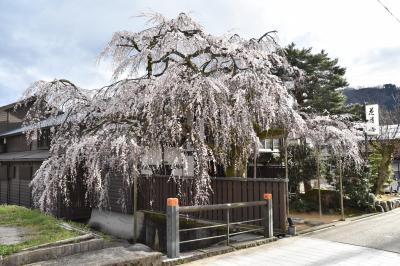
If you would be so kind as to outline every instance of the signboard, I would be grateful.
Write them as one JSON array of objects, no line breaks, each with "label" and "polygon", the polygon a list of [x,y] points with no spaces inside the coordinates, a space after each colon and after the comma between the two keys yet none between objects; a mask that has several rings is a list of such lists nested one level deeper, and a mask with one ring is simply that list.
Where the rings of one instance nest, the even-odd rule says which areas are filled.
[{"label": "signboard", "polygon": [[367,135],[379,135],[379,106],[376,104],[372,104],[374,105],[367,105],[365,106],[366,122],[367,125],[366,130]]}]

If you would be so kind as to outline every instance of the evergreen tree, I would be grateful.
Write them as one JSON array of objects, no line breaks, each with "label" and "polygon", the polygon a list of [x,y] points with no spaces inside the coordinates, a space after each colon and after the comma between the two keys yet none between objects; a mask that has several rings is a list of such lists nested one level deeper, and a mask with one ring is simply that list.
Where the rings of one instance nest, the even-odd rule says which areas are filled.
[{"label": "evergreen tree", "polygon": [[311,188],[310,180],[316,178],[316,159],[315,154],[311,147],[307,145],[301,144],[288,144],[288,164],[290,176],[289,177],[289,191],[291,192],[300,193],[300,182],[303,182],[304,186],[305,192],[309,191]]},{"label": "evergreen tree", "polygon": [[[349,85],[345,78],[346,69],[338,65],[338,59],[333,59],[323,50],[317,53],[313,53],[312,48],[298,48],[292,43],[285,48],[286,58],[290,64],[298,68],[304,72],[304,77],[301,82],[296,83],[293,92],[295,98],[303,111],[319,115],[334,114],[332,115],[348,113],[353,115],[353,120],[362,120],[364,109],[363,105],[357,104],[346,106],[346,98],[340,89]],[[309,146],[303,144],[303,142],[293,151],[303,151],[302,155],[295,157],[291,146],[289,154],[289,161],[294,165],[289,165],[290,180],[290,184],[303,181],[306,190],[310,187],[309,180],[316,177],[315,166],[316,168],[316,159],[315,154]],[[329,180],[329,173],[325,173],[324,176]],[[324,163],[322,161],[320,167],[322,167]],[[301,169],[300,174],[297,168]],[[292,177],[296,174],[296,178]]]},{"label": "evergreen tree", "polygon": [[348,84],[344,76],[346,71],[346,69],[338,65],[338,59],[331,59],[324,50],[316,54],[312,53],[312,48],[304,48],[298,49],[293,42],[285,48],[287,58],[290,64],[297,67],[305,72],[305,78],[301,85],[295,86],[294,95],[298,103],[305,111],[310,112],[337,114],[343,113],[347,111],[345,104],[346,99],[342,92],[337,89],[347,86]]}]

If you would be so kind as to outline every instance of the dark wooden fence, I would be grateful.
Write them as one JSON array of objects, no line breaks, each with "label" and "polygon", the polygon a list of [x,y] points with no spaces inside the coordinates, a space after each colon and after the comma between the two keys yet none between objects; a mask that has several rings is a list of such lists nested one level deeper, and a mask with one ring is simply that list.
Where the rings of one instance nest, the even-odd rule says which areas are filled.
[{"label": "dark wooden fence", "polygon": [[[257,178],[269,177],[278,178],[284,178],[285,176],[285,168],[284,166],[276,165],[267,165],[265,166],[257,166],[256,172]],[[253,177],[254,175],[254,170],[253,166],[249,166],[247,169],[247,176],[249,177]]]},{"label": "dark wooden fence", "polygon": [[[214,204],[240,202],[256,201],[263,200],[263,193],[272,193],[273,197],[273,209],[274,229],[280,231],[285,231],[286,225],[287,182],[285,179],[265,178],[212,178],[211,185],[212,192],[209,198],[209,204]],[[170,197],[178,197],[180,206],[187,206],[193,204],[193,193],[194,179],[189,177],[179,178],[173,179],[167,176],[143,176],[139,183],[138,208],[144,210],[152,210],[162,212],[166,212],[166,199]],[[258,219],[262,217],[260,207],[250,207],[234,210],[231,214],[231,222],[245,220]],[[209,211],[202,213],[200,218],[217,221],[222,221],[226,219],[226,212],[222,210],[216,211]]]},{"label": "dark wooden fence", "polygon": [[[34,171],[39,168],[40,163],[34,162],[20,162],[12,163],[8,162],[0,165],[0,204],[9,204],[23,206],[29,208],[34,208],[34,205],[32,197],[32,191],[30,184]],[[86,220],[90,218],[91,210],[84,201],[85,192],[82,185],[79,183],[73,193],[71,205],[67,206],[61,197],[58,198],[57,208],[51,212],[58,217],[70,220]]]},{"label": "dark wooden fence", "polygon": [[[256,201],[263,200],[263,193],[272,193],[273,197],[273,206],[274,226],[276,230],[285,230],[286,218],[287,180],[278,178],[211,178],[211,191],[208,204],[213,204]],[[166,199],[169,197],[178,197],[181,206],[186,206],[193,205],[193,193],[195,185],[194,179],[190,177],[176,178],[174,179],[169,176],[142,176],[139,180],[138,207],[141,210],[151,210],[161,212],[165,212],[166,208]],[[33,169],[20,165],[20,175],[14,178],[9,172],[13,165],[8,166],[9,170],[4,165],[0,167],[0,204],[15,204],[33,208],[33,204],[29,185]],[[109,196],[110,205],[108,209],[115,212],[132,213],[132,199],[131,195],[132,189],[123,184],[122,176],[116,175],[110,179]],[[71,206],[65,206],[61,198],[57,209],[54,214],[59,217],[63,217],[69,219],[87,219],[90,215],[90,209],[84,202],[84,191],[81,183],[74,191],[73,201]],[[231,211],[231,222],[244,220],[259,219],[261,214],[259,207],[250,207]],[[199,218],[217,221],[222,221],[226,219],[226,212],[222,210],[216,211],[208,211],[200,214]],[[126,202],[126,208],[122,208],[121,198],[125,198]]]},{"label": "dark wooden fence", "polygon": [[[31,179],[32,173],[32,165],[21,164],[17,166],[14,164],[2,164],[0,167],[0,204],[11,204],[23,206],[28,207],[32,207],[31,190],[29,184]],[[16,175],[16,167],[19,167],[18,175]]]}]

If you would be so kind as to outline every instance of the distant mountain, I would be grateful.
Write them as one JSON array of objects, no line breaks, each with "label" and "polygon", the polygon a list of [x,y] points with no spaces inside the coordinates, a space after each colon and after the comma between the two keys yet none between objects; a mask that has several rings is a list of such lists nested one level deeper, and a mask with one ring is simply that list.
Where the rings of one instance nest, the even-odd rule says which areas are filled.
[{"label": "distant mountain", "polygon": [[343,92],[347,99],[346,103],[349,104],[358,103],[362,104],[366,103],[371,104],[379,104],[381,108],[393,109],[396,103],[396,96],[400,101],[400,87],[396,87],[396,85],[392,84],[386,84],[381,86],[362,88],[347,88],[343,90]]}]

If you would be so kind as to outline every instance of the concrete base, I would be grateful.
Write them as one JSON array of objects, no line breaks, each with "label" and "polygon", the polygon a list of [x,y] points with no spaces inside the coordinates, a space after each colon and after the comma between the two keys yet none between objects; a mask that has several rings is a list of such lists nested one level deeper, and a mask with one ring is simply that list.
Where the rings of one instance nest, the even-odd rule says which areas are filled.
[{"label": "concrete base", "polygon": [[[119,238],[126,239],[133,239],[133,215],[122,214],[120,213],[101,210],[97,209],[93,209],[91,215],[88,225],[108,234],[112,235]],[[144,215],[142,212],[138,212],[138,227],[136,230],[138,237],[143,228],[144,220]]]},{"label": "concrete base", "polygon": [[161,253],[154,252],[134,251],[130,251],[122,247],[115,247],[100,250],[78,254],[71,256],[61,258],[56,260],[44,261],[39,262],[31,265],[40,266],[50,265],[55,266],[68,266],[83,265],[87,266],[92,265],[106,266],[113,265],[136,265],[140,266],[147,265],[157,266],[161,265]]},{"label": "concrete base", "polygon": [[276,236],[271,238],[264,238],[257,240],[242,242],[237,243],[226,246],[218,246],[210,247],[205,249],[201,249],[188,252],[181,253],[179,258],[169,258],[165,256],[163,257],[162,266],[172,266],[189,262],[202,259],[213,256],[215,256],[239,250],[266,244],[277,240]]}]

